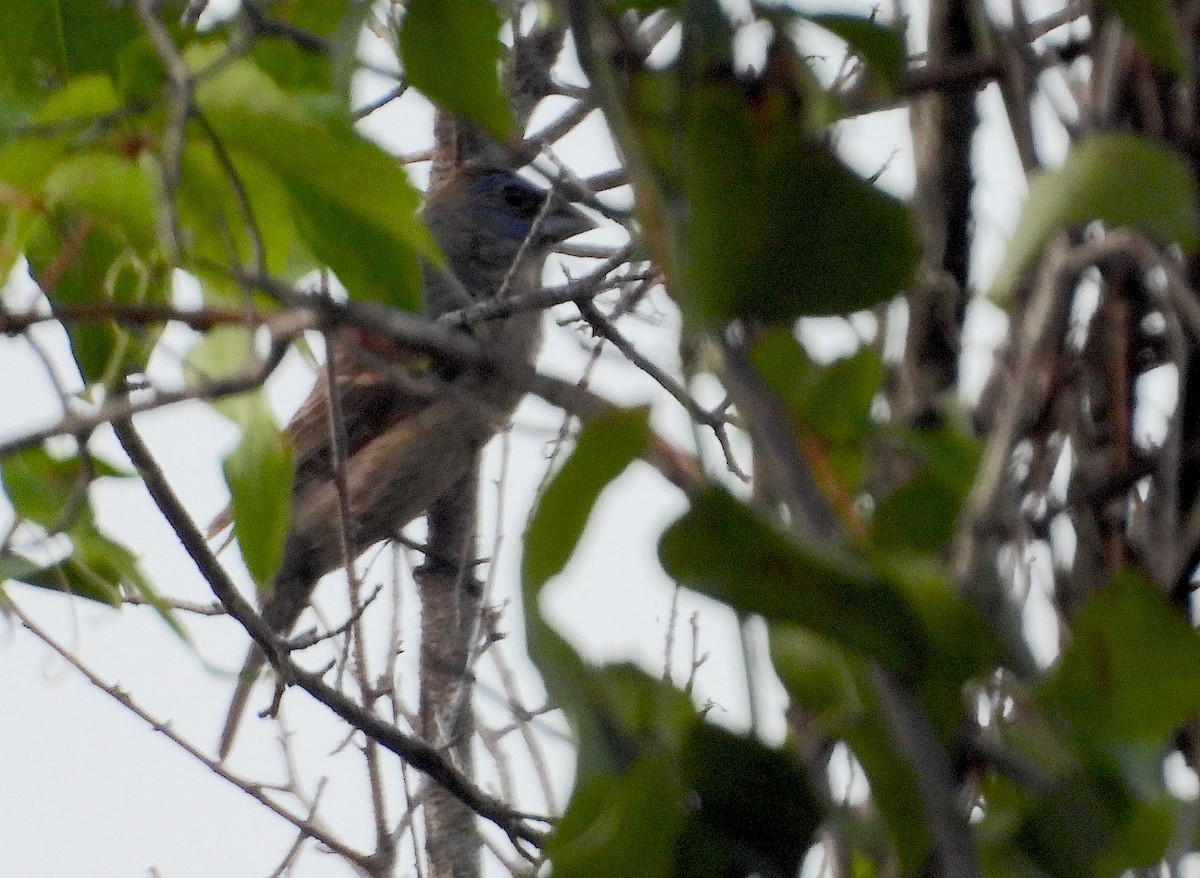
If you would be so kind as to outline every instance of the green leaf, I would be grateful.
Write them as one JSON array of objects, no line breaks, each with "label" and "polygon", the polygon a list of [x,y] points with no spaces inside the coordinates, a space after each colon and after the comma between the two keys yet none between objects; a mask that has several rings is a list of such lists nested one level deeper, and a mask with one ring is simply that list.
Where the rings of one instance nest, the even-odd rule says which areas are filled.
[{"label": "green leaf", "polygon": [[[294,454],[289,434],[279,429],[263,390],[259,389],[213,401],[213,408],[242,427],[242,439],[223,461],[223,469],[230,492],[234,532],[248,570],[260,587],[269,583],[281,560],[288,529],[294,473]],[[243,327],[220,327],[208,332],[189,352],[184,371],[190,385],[227,377],[245,369],[253,354],[252,334]]]},{"label": "green leaf", "polygon": [[805,350],[787,330],[764,332],[754,343],[751,353],[752,360],[772,390],[784,400],[803,424],[828,442],[860,444],[871,428],[870,409],[883,380],[884,370],[877,351],[869,347],[824,366],[813,363]]},{"label": "green leaf", "polygon": [[872,517],[872,540],[875,547],[885,553],[914,552],[933,555],[947,547],[953,536],[961,506],[972,486],[980,455],[980,443],[950,425],[936,428],[913,430],[906,433],[903,439],[915,471],[910,479],[880,501]]},{"label": "green leaf", "polygon": [[25,581],[27,576],[32,576],[43,570],[43,566],[19,554],[10,551],[0,554],[0,583],[12,580]]},{"label": "green leaf", "polygon": [[649,438],[648,409],[620,410],[607,417],[588,422],[579,435],[575,449],[545,491],[526,531],[523,572],[526,582],[537,588],[564,569],[574,551],[601,491],[626,469],[644,450]]},{"label": "green leaf", "polygon": [[63,58],[71,72],[98,71],[113,71],[119,50],[132,41],[142,37],[143,31],[131,6],[114,7],[106,0],[51,0],[50,6],[55,7],[62,41]]},{"label": "green leaf", "polygon": [[[40,198],[42,185],[50,172],[57,163],[65,150],[65,146],[60,140],[23,138],[0,146],[0,181],[34,199]],[[34,205],[28,205],[27,209],[32,212]]]},{"label": "green leaf", "polygon": [[[232,63],[223,73],[206,80],[197,91],[197,100],[225,147],[235,154],[251,157],[274,172],[290,192],[293,210],[300,215],[317,202],[317,215],[305,218],[313,230],[323,230],[336,210],[356,220],[365,231],[364,243],[437,258],[437,247],[417,212],[420,199],[402,166],[392,157],[341,121],[320,120],[247,61]],[[411,272],[395,279],[391,301],[415,311],[420,309],[420,278]],[[361,256],[355,264],[361,272]]]},{"label": "green leaf", "polygon": [[[205,333],[189,352],[184,365],[184,375],[188,385],[194,387],[201,383],[214,381],[230,377],[244,371],[252,360],[254,353],[252,332],[244,327],[236,326],[219,326]],[[224,397],[212,401],[212,407],[227,418],[240,425],[252,421],[263,403],[253,397],[261,395],[261,391],[248,391],[247,393]]]},{"label": "green leaf", "polygon": [[[250,262],[252,254],[247,225],[225,169],[218,160],[211,144],[192,139],[184,147],[178,196],[180,220],[191,236],[192,253],[199,259],[204,258],[219,265],[229,258],[231,242],[243,262]],[[319,267],[301,243],[288,190],[278,176],[267,166],[250,156],[237,154],[230,157],[252,210],[255,227],[259,234],[268,271],[282,278],[295,280]],[[244,291],[227,281],[240,305],[243,301]],[[209,288],[222,279],[208,277]]]},{"label": "green leaf", "polygon": [[[582,787],[594,778],[623,772],[637,754],[637,730],[651,726],[691,721],[692,712],[685,696],[660,681],[651,681],[640,672],[622,668],[593,669],[544,619],[539,609],[542,586],[564,568],[582,533],[600,492],[644,449],[649,433],[646,411],[629,410],[586,424],[570,457],[543,494],[526,533],[522,572],[522,592],[529,655],[538,667],[551,698],[563,709],[579,739],[577,774]],[[658,723],[648,723],[646,717],[659,717]]]},{"label": "green leaf", "polygon": [[[312,51],[288,39],[257,40],[253,50],[253,59],[279,83],[292,92],[304,91],[317,93],[329,91],[333,85],[330,54]],[[338,36],[343,20],[352,15],[357,23],[361,26],[361,15],[370,10],[370,4],[356,0],[288,0],[271,4],[270,17],[314,36],[331,40],[331,53],[336,52],[338,64],[346,61],[342,54],[345,50],[342,41],[332,39]],[[360,36],[360,28],[354,28],[354,37]]]},{"label": "green leaf", "polygon": [[563,711],[575,733],[579,748],[576,765],[576,779],[579,789],[584,789],[593,778],[614,775],[627,767],[632,758],[631,748],[621,735],[616,734],[615,726],[598,695],[595,670],[585,663],[569,643],[550,626],[541,614],[539,600],[541,588],[523,578],[522,596],[528,653],[541,675],[549,698]]},{"label": "green leaf", "polygon": [[513,121],[501,87],[499,75],[504,48],[498,36],[502,22],[497,6],[489,0],[410,0],[406,7],[399,40],[401,55],[407,80],[435,103],[481,126],[501,142],[507,140],[513,132]]},{"label": "green leaf", "polygon": [[251,415],[242,421],[243,433],[241,441],[223,461],[223,471],[230,491],[234,532],[247,568],[260,588],[270,582],[281,561],[289,526],[291,493],[294,474],[294,458],[291,440],[285,431],[280,430],[261,395],[255,395],[259,404],[247,410]]},{"label": "green leaf", "polygon": [[775,669],[788,694],[820,723],[821,733],[847,742],[869,779],[873,802],[882,817],[901,866],[900,874],[914,874],[927,858],[930,840],[922,824],[912,819],[920,810],[916,779],[910,766],[896,757],[886,718],[880,707],[861,658],[846,653],[834,643],[794,625],[773,624],[769,626],[771,658]]},{"label": "green leaf", "polygon": [[857,691],[857,682],[849,660],[843,650],[828,640],[798,626],[787,624],[773,624],[768,627],[771,658],[774,666],[789,694],[809,712],[824,722],[827,728],[835,728],[855,718],[864,708]]},{"label": "green leaf", "polygon": [[[136,556],[126,547],[100,532],[89,515],[77,517],[68,531],[72,546],[70,555],[60,561],[49,564],[38,564],[18,554],[0,555],[0,581],[13,580],[37,587],[91,600],[113,607],[119,607],[123,600],[121,584],[125,583],[141,595],[185,641],[189,639],[168,604],[160,597],[139,569]],[[97,465],[97,474],[125,476],[129,474],[106,465]]]},{"label": "green leaf", "polygon": [[619,731],[630,741],[636,741],[642,748],[653,749],[668,743],[672,746],[685,740],[699,720],[688,696],[664,680],[649,675],[631,664],[616,664],[594,669],[592,676],[597,706],[602,704],[607,714],[605,723],[610,732]]},{"label": "green leaf", "polygon": [[155,211],[155,188],[148,169],[135,162],[108,153],[82,153],[71,156],[54,168],[45,181],[44,191],[48,206],[54,208],[65,206],[91,219],[110,223],[121,230],[140,252],[148,252],[156,242]]},{"label": "green leaf", "polygon": [[[30,104],[31,112],[26,122],[49,127],[49,131],[38,131],[36,136],[18,136],[0,148],[0,179],[23,192],[39,203],[45,198],[42,189],[47,177],[70,148],[79,149],[74,141],[92,121],[119,108],[121,102],[107,73],[86,73],[71,78],[37,104]],[[96,185],[98,181],[86,181]]]},{"label": "green leaf", "polygon": [[36,121],[44,125],[90,119],[115,111],[121,104],[109,75],[94,73],[75,77],[47,97],[39,107],[35,116]]},{"label": "green leaf", "polygon": [[798,441],[803,443],[817,466],[815,454],[827,459],[830,470],[846,496],[853,496],[861,486],[865,461],[864,442],[872,430],[871,408],[882,381],[884,371],[877,352],[867,347],[853,355],[826,365],[815,364],[788,330],[778,329],[764,332],[754,343],[751,353],[753,362],[770,387],[789,408]]},{"label": "green leaf", "polygon": [[114,8],[105,0],[41,0],[41,2],[20,2],[0,4],[0,85],[22,90],[43,89],[72,73],[112,71],[120,48],[142,35],[134,10],[127,5]]},{"label": "green leaf", "polygon": [[764,331],[754,341],[750,353],[753,364],[763,377],[772,391],[792,409],[801,410],[806,406],[819,368],[789,330],[781,328]]},{"label": "green leaf", "polygon": [[829,441],[845,443],[863,441],[871,427],[870,413],[872,404],[883,382],[884,370],[878,352],[871,348],[865,348],[855,354],[835,361],[819,369],[815,381],[806,396],[803,406],[808,422],[817,433]]},{"label": "green leaf", "polygon": [[932,555],[947,547],[953,537],[962,496],[941,480],[925,475],[919,475],[900,486],[882,500],[874,511],[871,523],[872,543],[878,549],[887,553],[909,550]]},{"label": "green leaf", "polygon": [[148,36],[143,36],[128,43],[117,53],[115,82],[122,101],[127,104],[144,103],[152,105],[160,100],[167,85],[166,72]]},{"label": "green leaf", "polygon": [[[794,873],[823,814],[805,778],[788,754],[699,721],[685,694],[627,665],[589,671],[584,701],[571,697],[568,714],[578,730],[577,719],[587,717],[589,736],[581,736],[580,780],[565,813],[545,847],[556,875],[595,875],[598,871],[650,876],[693,875],[740,875],[752,868],[780,874]],[[586,749],[599,741],[608,752],[606,767],[585,762]]]},{"label": "green leaf", "polygon": [[753,317],[772,322],[789,322],[799,316],[845,313],[872,307],[892,297],[911,283],[918,252],[909,208],[850,171],[823,146],[818,144],[785,102],[761,95],[752,101],[740,81],[730,78],[705,80],[694,91],[686,105],[687,192],[690,208],[688,285],[696,300],[683,303],[690,314],[715,325],[738,317]]},{"label": "green leaf", "polygon": [[14,207],[9,209],[0,208],[0,277],[8,278],[21,256],[38,221],[36,215],[29,211]]},{"label": "green leaf", "polygon": [[1177,243],[1189,253],[1200,244],[1200,226],[1195,201],[1196,183],[1194,175],[1182,156],[1165,147],[1130,134],[1121,133],[1093,137],[1074,145],[1061,169],[1036,174],[1031,180],[1028,197],[992,289],[992,297],[1004,303],[1050,237],[1058,230],[1099,221],[1110,227],[1129,226],[1162,243]]},{"label": "green leaf", "polygon": [[678,749],[699,720],[688,696],[662,679],[652,677],[629,663],[594,667],[581,662],[569,692],[560,686],[554,690],[554,701],[561,706],[579,737],[576,771],[581,784],[596,776],[623,774],[643,755]]},{"label": "green leaf", "polygon": [[774,530],[724,490],[713,487],[692,498],[692,508],[662,535],[658,554],[665,570],[686,586],[727,603],[742,613],[760,614],[769,620],[796,623],[879,662],[905,677],[922,668],[926,647],[922,630],[904,594],[859,561],[795,541]]},{"label": "green leaf", "polygon": [[137,557],[130,549],[102,533],[90,522],[79,522],[72,530],[70,534],[74,547],[70,562],[75,564],[87,575],[102,582],[123,583],[143,598],[184,642],[190,642],[190,638],[182,624],[178,621],[174,609],[161,596],[141,570]]},{"label": "green leaf", "polygon": [[791,755],[704,722],[695,727],[683,753],[683,773],[699,807],[691,812],[677,851],[677,873],[696,878],[754,874],[796,875],[824,813],[804,774]]},{"label": "green leaf", "polygon": [[642,15],[646,16],[660,9],[676,9],[680,4],[679,0],[610,0],[609,7],[618,12],[636,11]]},{"label": "green leaf", "polygon": [[90,580],[94,587],[110,588],[115,596],[120,594],[120,584],[125,583],[135,586],[144,593],[149,589],[148,585],[138,566],[137,558],[130,549],[100,532],[91,519],[80,519],[74,523],[69,532],[72,542],[72,553],[67,563],[82,579]]},{"label": "green leaf", "polygon": [[639,758],[624,774],[596,776],[577,789],[544,849],[553,864],[553,874],[558,878],[591,878],[598,875],[618,875],[633,878],[670,878],[676,873],[673,867],[676,842],[683,828],[687,811],[687,791],[681,782],[675,761],[666,755]]},{"label": "green leaf", "polygon": [[973,485],[981,456],[981,441],[948,424],[940,427],[916,429],[909,432],[904,438],[905,444],[910,452],[930,476],[952,487],[961,497],[965,497]]},{"label": "green leaf", "polygon": [[648,437],[647,412],[631,409],[585,425],[575,450],[543,494],[526,534],[526,549],[522,565],[522,595],[528,653],[539,669],[550,697],[564,711],[578,739],[577,777],[580,790],[587,789],[594,779],[622,775],[637,758],[646,741],[677,740],[696,718],[686,694],[629,666],[593,668],[546,621],[540,611],[540,596],[545,583],[564,567],[582,533],[599,493],[643,450]]},{"label": "green leaf", "polygon": [[967,720],[963,688],[969,681],[989,672],[1000,659],[1000,646],[994,634],[973,606],[964,600],[949,579],[943,562],[937,557],[899,550],[874,554],[874,569],[904,596],[920,620],[927,648],[925,665],[910,675],[910,687],[920,702],[933,728],[948,748],[956,745],[956,737]]},{"label": "green leaf", "polygon": [[1166,748],[1159,744],[1061,738],[1022,693],[1016,697],[1027,706],[994,727],[1004,740],[1004,748],[1026,767],[1016,777],[989,771],[983,778],[983,795],[987,805],[985,818],[978,828],[982,856],[988,861],[990,874],[1030,874],[1060,876],[1092,875],[1101,878],[1114,878],[1130,869],[1154,865],[1163,857],[1169,842],[1194,821],[1190,805],[1172,796],[1166,788],[1163,759]]},{"label": "green leaf", "polygon": [[[50,590],[85,598],[116,607],[122,603],[121,583],[126,583],[148,598],[175,630],[182,634],[182,629],[174,619],[169,608],[160,600],[139,569],[136,557],[129,549],[98,531],[85,500],[79,514],[73,517],[66,531],[71,540],[71,552],[65,559],[49,564],[37,564],[19,555],[0,556],[0,581],[12,579]],[[73,459],[50,464],[63,476],[78,461]],[[97,474],[125,473],[115,470],[104,473],[98,465]]]},{"label": "green leaf", "polygon": [[302,208],[296,212],[296,224],[301,238],[316,257],[329,266],[353,298],[376,301],[410,311],[416,307],[410,292],[421,287],[420,267],[413,249],[393,246],[393,239],[387,230],[345,208],[335,200],[298,181],[292,181],[290,189],[295,203]]},{"label": "green leaf", "polygon": [[906,51],[904,36],[900,30],[873,20],[851,15],[827,13],[803,16],[808,20],[832,33],[842,40],[858,55],[863,59],[872,73],[890,94],[897,94],[905,71]]},{"label": "green leaf", "polygon": [[9,89],[33,89],[42,84],[41,65],[48,64],[55,68],[63,67],[62,47],[57,37],[52,3],[6,3],[0,5],[0,70],[3,74],[0,84]]},{"label": "green leaf", "polygon": [[0,90],[0,143],[6,143],[25,132],[33,120],[33,109],[31,103],[12,93]]},{"label": "green leaf", "polygon": [[1079,742],[1095,747],[1112,740],[1163,746],[1185,721],[1200,713],[1200,636],[1180,613],[1168,605],[1145,578],[1129,570],[1121,570],[1110,585],[1094,594],[1076,619],[1073,637],[1053,675],[1040,687],[1039,700],[1052,714],[1064,720],[1071,735]]},{"label": "green leaf", "polygon": [[[1058,785],[1054,791],[1040,799],[1022,825],[1015,839],[1017,846],[1049,875],[1067,878],[1084,874],[1105,878],[1113,878],[1131,868],[1150,866],[1161,858],[1171,837],[1176,807],[1164,793],[1151,800],[1143,800],[1132,794],[1119,777],[1092,772],[1073,774]],[[1161,761],[1157,769],[1161,777]]]},{"label": "green leaf", "polygon": [[112,607],[120,607],[122,600],[118,581],[101,576],[84,566],[74,557],[69,557],[58,563],[39,567],[23,572],[15,571],[7,577],[0,561],[0,579],[10,578],[37,587],[87,599]]},{"label": "green leaf", "polygon": [[879,501],[872,517],[872,544],[883,553],[915,553],[933,555],[946,548],[953,537],[961,506],[972,486],[980,455],[979,443],[950,425],[935,428],[911,430],[902,435],[912,472],[911,477]]},{"label": "green leaf", "polygon": [[[150,266],[134,253],[124,232],[109,224],[81,225],[86,221],[74,216],[65,216],[55,223],[37,221],[25,246],[32,276],[44,284],[53,279],[53,285],[43,289],[53,307],[107,300],[126,303],[166,302],[170,287],[167,274],[160,263]],[[129,371],[143,369],[161,329],[152,327],[133,331],[110,321],[68,326],[68,333],[73,355],[83,377],[89,383],[108,383],[119,380]],[[74,237],[83,234],[82,241]]]},{"label": "green leaf", "polygon": [[[6,494],[18,516],[33,522],[48,530],[65,527],[69,522],[62,520],[65,512],[72,507],[85,516],[91,515],[85,492],[91,481],[80,458],[76,456],[63,459],[53,457],[43,447],[39,446],[7,457],[0,464],[0,474]],[[97,469],[95,475],[109,474]]]},{"label": "green leaf", "polygon": [[1178,77],[1190,78],[1190,73],[1175,24],[1175,13],[1168,0],[1103,0],[1103,4],[1119,17],[1124,25],[1137,41],[1146,55],[1155,65]]}]

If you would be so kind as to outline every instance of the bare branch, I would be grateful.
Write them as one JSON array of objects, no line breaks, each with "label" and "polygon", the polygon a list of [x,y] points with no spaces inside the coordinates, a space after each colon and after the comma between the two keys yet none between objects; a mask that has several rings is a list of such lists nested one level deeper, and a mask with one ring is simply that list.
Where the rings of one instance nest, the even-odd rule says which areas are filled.
[{"label": "bare branch", "polygon": [[147,489],[220,601],[270,658],[283,680],[304,690],[348,723],[432,778],[478,814],[494,822],[510,835],[539,846],[544,834],[529,826],[523,817],[479,788],[454,768],[436,748],[404,733],[324,682],[321,676],[299,667],[290,657],[287,643],[268,626],[237,590],[208,548],[203,536],[171,489],[159,467],[129,422],[124,421],[113,424],[123,447],[145,482]]},{"label": "bare branch", "polygon": [[235,786],[296,827],[303,837],[311,837],[337,853],[351,863],[361,867],[367,862],[367,855],[347,845],[339,838],[314,823],[311,814],[307,817],[293,813],[266,795],[262,786],[247,781],[228,770],[222,763],[212,759],[174,731],[170,723],[156,719],[140,706],[127,692],[115,685],[107,683],[68,648],[60,643],[41,627],[6,595],[0,593],[0,604],[20,621],[21,625],[56,653],[88,680],[91,685],[108,695],[150,727],[164,736],[222,779]]}]

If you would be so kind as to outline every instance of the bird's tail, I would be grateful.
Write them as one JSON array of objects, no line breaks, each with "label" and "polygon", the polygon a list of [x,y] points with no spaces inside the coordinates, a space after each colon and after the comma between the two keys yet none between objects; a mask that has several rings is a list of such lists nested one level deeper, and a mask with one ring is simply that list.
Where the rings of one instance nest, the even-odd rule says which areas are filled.
[{"label": "bird's tail", "polygon": [[[270,596],[263,603],[260,611],[262,619],[272,630],[282,635],[289,633],[308,604],[321,573],[313,574],[309,554],[286,550]],[[266,663],[266,656],[259,646],[252,644],[242,669],[218,747],[218,755],[223,759],[230,750],[255,681]]]},{"label": "bird's tail", "polygon": [[220,739],[218,750],[219,758],[223,760],[229,753],[247,705],[254,684],[266,661],[263,651],[256,645],[252,645],[244,663]]}]

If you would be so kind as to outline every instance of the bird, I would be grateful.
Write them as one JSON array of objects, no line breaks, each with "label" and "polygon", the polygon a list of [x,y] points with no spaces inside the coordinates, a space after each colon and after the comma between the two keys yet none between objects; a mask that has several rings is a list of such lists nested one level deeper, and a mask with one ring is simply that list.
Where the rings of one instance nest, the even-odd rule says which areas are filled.
[{"label": "bird", "polygon": [[[525,393],[517,383],[485,370],[430,369],[422,357],[348,325],[331,332],[329,346],[345,431],[345,484],[350,512],[351,556],[391,536],[424,513],[472,469],[477,453],[507,420]],[[562,197],[505,168],[466,165],[443,177],[427,194],[423,218],[445,258],[445,265],[423,263],[423,310],[430,319],[483,299],[522,294],[540,289],[543,264],[556,244],[596,227],[594,221]],[[259,610],[265,622],[282,637],[290,633],[305,609],[320,578],[344,563],[340,522],[342,503],[335,480],[329,421],[329,378],[326,370],[287,427],[295,452],[290,524],[280,564]],[[541,346],[541,313],[527,310],[468,328],[499,358],[532,364]],[[219,743],[220,759],[229,753],[254,682],[266,659],[261,649],[253,644],[244,664]],[[209,527],[211,536],[229,521],[227,510]]]}]

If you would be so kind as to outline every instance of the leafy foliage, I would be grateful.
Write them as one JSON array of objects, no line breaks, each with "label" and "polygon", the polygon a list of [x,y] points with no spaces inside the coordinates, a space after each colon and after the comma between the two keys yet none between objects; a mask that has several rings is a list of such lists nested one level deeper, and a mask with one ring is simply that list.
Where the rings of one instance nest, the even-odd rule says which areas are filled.
[{"label": "leafy foliage", "polygon": [[[231,497],[230,508],[234,529],[247,568],[260,588],[267,587],[282,558],[288,527],[294,470],[293,451],[289,437],[280,430],[263,391],[254,391],[216,401],[215,408],[242,428],[242,439],[223,461],[223,470]],[[212,331],[193,348],[186,363],[189,376],[195,382],[226,377],[244,367],[251,358],[252,338],[241,329],[227,328]]]},{"label": "leafy foliage", "polygon": [[1182,159],[1169,149],[1129,134],[1112,134],[1094,137],[1075,145],[1062,168],[1044,173],[1031,180],[1029,196],[995,283],[993,294],[999,300],[1007,299],[1015,283],[1055,230],[1098,221],[1110,226],[1131,226],[1164,243],[1175,242],[1189,251],[1200,245],[1200,216],[1191,193],[1195,191],[1195,175]]},{"label": "leafy foliage", "polygon": [[[865,65],[873,92],[892,102],[911,92],[903,32],[868,17],[752,6],[743,23],[716,0],[563,4],[593,89],[582,106],[605,112],[633,189],[639,235],[684,319],[688,352],[743,345],[774,423],[756,422],[755,399],[734,398],[730,429],[744,431],[762,461],[769,443],[792,443],[839,535],[822,543],[799,530],[765,467],[750,499],[714,478],[684,482],[689,508],[657,541],[662,569],[682,586],[767,623],[770,663],[790,698],[790,737],[781,748],[717,726],[678,688],[628,664],[591,664],[541,614],[541,595],[564,575],[606,489],[640,459],[664,454],[646,409],[617,410],[588,420],[528,522],[521,571],[528,650],[578,739],[576,788],[544,847],[556,876],[794,876],[823,828],[846,843],[849,875],[926,875],[940,868],[947,834],[959,832],[987,875],[1114,876],[1194,846],[1194,814],[1165,785],[1162,765],[1200,709],[1200,638],[1144,571],[1158,562],[1128,548],[1130,522],[1107,506],[1114,561],[1073,616],[1063,654],[1049,671],[1024,674],[1004,651],[997,608],[1013,598],[992,568],[1020,546],[1009,531],[970,519],[965,504],[995,474],[979,472],[980,446],[946,400],[907,420],[881,340],[821,364],[797,341],[796,320],[877,309],[900,296],[939,296],[924,264],[914,207],[849,169],[832,145],[845,94],[821,84],[791,34],[804,21],[837,35]],[[255,361],[255,333],[226,319],[231,305],[269,320],[290,303],[288,285],[334,277],[351,300],[418,312],[422,262],[441,258],[420,216],[420,196],[400,162],[357,129],[350,93],[372,4],[353,0],[290,0],[246,9],[200,33],[164,19],[148,29],[131,3],[62,0],[0,4],[0,272],[25,266],[66,333],[81,389],[69,405],[88,412],[128,395],[158,347],[161,320],[118,320],[113,315],[175,307],[178,269],[201,284],[200,327],[184,371],[192,388],[233,375]],[[1147,291],[1139,318],[1176,344],[1177,316],[1158,287],[1197,276],[1174,262],[1200,245],[1192,145],[1166,121],[1151,136],[1098,132],[1073,145],[1061,167],[1036,174],[992,291],[1020,331],[1021,286],[1055,235],[1125,229],[1145,237],[1157,262],[1128,270]],[[0,474],[16,523],[0,545],[0,578],[116,606],[133,591],[184,633],[129,548],[106,534],[90,503],[95,480],[130,475],[94,456],[83,428],[72,452],[41,444],[4,457]],[[506,43],[523,39],[490,0],[409,0],[395,29],[398,79],[511,147],[519,132],[504,95]],[[242,431],[223,464],[237,542],[255,583],[268,587],[288,537],[294,454],[260,390],[210,402]],[[1195,83],[1182,33],[1162,0],[1105,0],[1156,72],[1152,90],[1177,95]],[[840,804],[819,758],[842,743],[868,781],[870,806]],[[637,45],[638,25],[665,8],[678,19],[679,52],[652,64]],[[1080,395],[1067,409],[1098,421],[1138,380],[1104,373],[1102,404]],[[1130,445],[1131,417],[1117,430],[1132,462],[1114,481],[1161,477]],[[747,25],[764,25],[766,56],[751,69],[736,52]],[[964,807],[939,809],[929,801],[930,776],[949,776]],[[1092,363],[1135,371],[1142,350],[1091,350]],[[1012,507],[1048,502],[1005,471]],[[1049,405],[1040,400],[1028,436],[1055,434]],[[975,573],[993,585],[993,604],[968,602]],[[973,540],[985,545],[985,560],[966,574],[958,563]],[[1017,470],[1019,435],[996,458]],[[1138,487],[1114,496],[1128,507],[1147,502]],[[964,300],[944,308],[961,325]],[[1071,355],[1064,341],[1047,359]]]},{"label": "leafy foliage", "polygon": [[400,48],[406,74],[412,84],[434,101],[479,124],[499,140],[506,140],[514,126],[499,80],[500,64],[503,48],[499,38],[501,20],[497,7],[487,0],[416,0],[408,4],[400,35]]},{"label": "leafy foliage", "polygon": [[425,227],[416,216],[419,198],[402,168],[382,150],[360,137],[340,119],[322,120],[309,113],[303,104],[283,91],[261,71],[246,63],[232,65],[202,86],[196,98],[218,139],[235,156],[246,156],[273,173],[289,197],[296,228],[305,244],[336,273],[353,295],[384,301],[409,310],[419,310],[420,278],[415,251],[429,254],[436,250]]},{"label": "leafy foliage", "polygon": [[[547,490],[527,534],[524,593],[530,654],[538,663],[550,691],[567,714],[580,739],[579,779],[572,801],[547,846],[557,874],[585,876],[618,865],[625,873],[645,876],[795,874],[821,817],[821,807],[793,756],[703,722],[684,693],[629,666],[592,668],[541,618],[537,601],[549,578],[563,569],[603,488],[644,448],[647,434],[644,413],[629,412],[587,425],[572,455]],[[547,525],[561,514],[567,518],[561,530]]]},{"label": "leafy foliage", "polygon": [[1182,50],[1177,26],[1171,14],[1170,6],[1162,0],[1105,0],[1105,5],[1115,13],[1138,41],[1146,55],[1160,67],[1178,76],[1189,76],[1188,63]]},{"label": "leafy foliage", "polygon": [[36,561],[14,550],[0,554],[0,575],[13,580],[115,606],[121,605],[125,587],[149,601],[178,634],[184,631],[139,568],[135,553],[102,532],[90,504],[89,489],[95,479],[107,477],[127,478],[130,474],[92,456],[57,458],[41,448],[33,448],[21,454],[9,456],[0,463],[0,479],[20,523],[33,526],[44,535],[66,537],[66,548],[55,552],[56,558],[48,563]]}]

